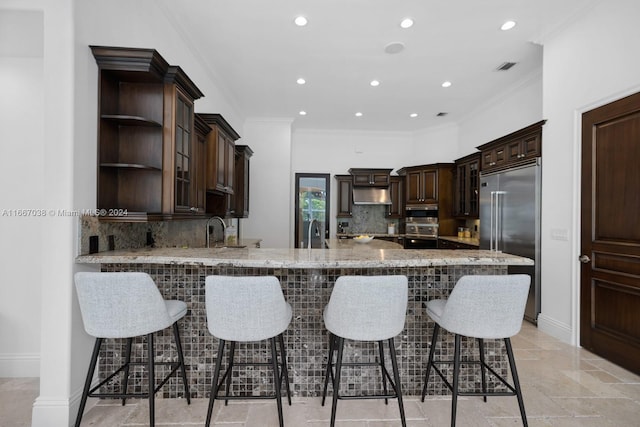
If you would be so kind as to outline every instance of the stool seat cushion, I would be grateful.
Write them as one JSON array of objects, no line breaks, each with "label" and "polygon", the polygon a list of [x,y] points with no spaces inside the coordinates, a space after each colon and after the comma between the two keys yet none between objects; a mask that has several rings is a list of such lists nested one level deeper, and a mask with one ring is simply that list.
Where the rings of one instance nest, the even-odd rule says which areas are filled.
[{"label": "stool seat cushion", "polygon": [[448,300],[434,300],[427,303],[427,314],[443,328],[452,333],[474,338],[493,339],[500,339],[512,337],[520,331],[531,279],[529,275],[523,274],[511,275],[473,275],[461,277],[452,290]]},{"label": "stool seat cushion", "polygon": [[128,338],[144,335],[168,328],[186,313],[186,303],[178,301],[165,302],[153,279],[147,273],[129,272],[77,272],[74,277],[82,316],[85,329],[88,334],[100,338]]},{"label": "stool seat cushion", "polygon": [[165,303],[166,308],[169,315],[174,321],[174,322],[179,320],[186,315],[187,311],[187,305],[185,302],[176,300],[166,300]]},{"label": "stool seat cushion", "polygon": [[230,341],[242,342],[263,340],[277,336],[286,330],[292,318],[292,306],[285,301],[279,280],[273,276],[207,276],[205,280],[205,294],[208,328],[211,334],[217,338]]},{"label": "stool seat cushion", "polygon": [[408,281],[406,276],[400,275],[391,275],[387,276],[340,276],[336,281],[329,302],[324,311],[323,316],[326,328],[336,336],[353,340],[368,341],[380,341],[394,337],[401,333],[404,327],[408,300]]}]

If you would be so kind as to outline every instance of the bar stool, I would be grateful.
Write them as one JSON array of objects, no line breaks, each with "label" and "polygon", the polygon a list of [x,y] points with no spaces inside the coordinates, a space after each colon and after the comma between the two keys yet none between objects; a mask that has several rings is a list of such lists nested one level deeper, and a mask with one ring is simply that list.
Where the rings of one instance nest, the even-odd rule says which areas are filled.
[{"label": "bar stool", "polygon": [[[389,398],[397,398],[398,402],[402,426],[406,427],[406,423],[398,368],[394,344],[394,337],[401,333],[404,327],[408,298],[408,281],[406,276],[341,276],[336,280],[329,302],[324,311],[325,326],[330,333],[330,345],[323,390],[322,405],[324,406],[329,378],[332,378],[333,396],[331,418],[331,427],[335,425],[336,412],[338,399],[384,399],[387,404]],[[358,396],[340,396],[340,386],[341,370],[343,366],[362,366],[360,365],[380,366],[384,393],[376,395]],[[344,339],[363,341],[378,341],[379,362],[361,362],[343,363]],[[392,364],[393,380],[385,367],[383,344],[384,339],[388,342],[389,351]],[[389,394],[387,387],[388,380],[394,392]],[[334,374],[333,359],[337,351]]]},{"label": "bar stool", "polygon": [[[441,377],[445,384],[452,392],[451,427],[456,425],[457,396],[483,396],[486,403],[487,396],[517,396],[520,411],[524,427],[528,426],[510,338],[520,332],[531,279],[529,275],[518,275],[484,276],[464,276],[459,279],[447,300],[438,299],[427,302],[425,311],[435,323],[421,400],[424,402],[431,368]],[[484,353],[484,339],[504,339],[513,382],[513,386],[485,362]],[[479,364],[481,369],[482,392],[459,392],[459,373],[461,364]],[[454,355],[453,361],[434,361],[434,352],[440,328],[455,334]],[[479,347],[479,360],[461,361],[461,336],[477,338]],[[486,375],[487,370],[506,386],[509,391],[487,392]],[[454,367],[453,372],[453,384],[449,383],[436,364],[453,363]]]},{"label": "bar stool", "polygon": [[[76,427],[80,426],[86,402],[88,397],[109,398],[121,398],[124,406],[126,398],[135,397],[147,397],[149,402],[150,427],[155,425],[154,399],[155,394],[180,368],[187,404],[191,404],[181,343],[177,323],[187,312],[187,305],[181,301],[163,299],[153,279],[146,273],[129,272],[125,273],[113,272],[106,273],[80,272],[75,274],[75,283],[84,326],[87,333],[96,339],[75,424]],[[112,338],[127,338],[127,343],[124,364],[96,386],[90,388],[103,340]],[[149,386],[147,393],[127,393],[130,365],[145,365],[145,362],[131,362],[132,337],[146,335],[147,341]],[[177,350],[178,362],[155,362],[153,333],[172,326]],[[121,393],[95,393],[99,388],[120,373],[124,373],[124,382]],[[155,365],[167,365],[172,368],[170,372],[156,388],[155,379]]]},{"label": "bar stool", "polygon": [[[283,334],[292,319],[292,308],[285,300],[279,281],[276,277],[270,276],[244,277],[218,276],[207,276],[205,280],[205,294],[208,329],[213,336],[219,339],[218,352],[213,377],[206,421],[206,426],[210,426],[214,403],[220,389],[226,378],[226,393],[223,397],[226,405],[229,399],[276,399],[280,427],[284,426],[281,397],[281,384],[284,378],[288,402],[291,406],[291,400]],[[230,389],[233,367],[237,365],[272,366],[275,392],[275,396],[230,396]],[[233,363],[236,342],[262,341],[269,339],[271,347],[271,362],[261,363]],[[224,348],[227,341],[230,341],[228,365],[221,379],[219,379]],[[281,357],[281,369],[279,373],[276,341],[279,342]]]}]

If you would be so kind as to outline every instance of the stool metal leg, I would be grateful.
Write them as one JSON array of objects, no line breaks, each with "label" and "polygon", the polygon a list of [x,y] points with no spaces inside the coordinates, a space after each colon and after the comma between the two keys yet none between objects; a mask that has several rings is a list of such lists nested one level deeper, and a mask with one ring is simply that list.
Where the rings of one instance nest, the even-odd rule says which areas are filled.
[{"label": "stool metal leg", "polygon": [[289,407],[292,404],[291,399],[290,387],[289,382],[288,371],[288,367],[285,348],[284,344],[284,340],[283,333],[279,335],[280,350],[282,362],[282,368],[287,396]]},{"label": "stool metal leg", "polygon": [[327,364],[325,375],[321,406],[324,406],[328,387],[329,379],[332,374],[333,366],[333,354],[334,356],[336,337],[331,333],[329,333],[329,348]]},{"label": "stool metal leg", "polygon": [[215,399],[217,395],[218,391],[218,380],[220,372],[223,353],[225,344],[225,340],[219,339],[218,354],[216,360],[216,365],[215,365],[209,402],[206,420],[206,427],[210,426]]},{"label": "stool metal leg", "polygon": [[270,339],[271,345],[272,363],[274,372],[274,384],[277,406],[279,421],[279,426],[284,427],[283,412],[282,406],[281,395],[280,381],[281,379],[278,371],[277,348],[276,341],[276,337],[273,337]]},{"label": "stool metal leg", "polygon": [[[226,383],[226,397],[230,396],[230,389],[232,376],[233,362],[236,342],[231,341],[230,346],[228,362],[227,374]],[[225,401],[225,406],[228,406],[228,397]]]},{"label": "stool metal leg", "polygon": [[422,391],[421,401],[424,402],[430,373],[433,363],[434,356],[436,344],[438,337],[440,326],[436,323],[434,326],[428,360],[423,390]]},{"label": "stool metal leg", "polygon": [[400,378],[397,361],[394,343],[394,339],[390,338],[388,341],[389,349],[391,357],[392,364],[394,377],[395,389],[398,401],[402,426],[402,427],[406,427],[406,422],[401,389]]},{"label": "stool metal leg", "polygon": [[330,427],[335,427],[335,422],[338,399],[339,391],[340,377],[342,365],[343,352],[344,344],[344,338],[340,337],[337,337],[337,350],[336,371],[334,377],[333,388],[332,405]]},{"label": "stool metal leg", "polygon": [[187,378],[183,352],[177,322],[173,324],[174,337],[180,365],[181,369],[181,374],[183,382],[185,397],[189,405],[190,403],[190,392]]},{"label": "stool metal leg", "polygon": [[154,349],[154,345],[153,332],[147,335],[148,358],[149,384],[149,398],[148,396],[149,404],[150,427],[155,426],[155,404],[154,400],[155,396],[155,378]]},{"label": "stool metal leg", "polygon": [[451,423],[451,427],[455,427],[456,420],[457,402],[459,382],[460,358],[461,336],[455,333],[454,361],[453,382],[452,396]]},{"label": "stool metal leg", "polygon": [[513,354],[510,338],[506,338],[504,339],[513,381],[515,390],[522,419],[524,427],[528,426],[522,394],[518,375]]},{"label": "stool metal leg", "polygon": [[486,371],[486,367],[484,355],[484,340],[480,338],[476,341],[478,341],[480,359],[481,373],[482,387],[482,391],[484,394],[483,398],[484,402],[487,402],[487,398]]},{"label": "stool metal leg", "polygon": [[86,404],[90,388],[91,388],[91,383],[94,373],[99,355],[101,345],[103,341],[103,338],[97,338],[95,342],[93,352],[91,358],[87,375],[79,408],[78,413],[76,418],[75,427],[80,427],[81,421]]},{"label": "stool metal leg", "polygon": [[[381,373],[383,385],[383,390],[385,395],[389,394],[388,393],[386,377],[386,371],[384,357],[383,343],[382,341],[378,341],[379,353],[380,361]],[[385,398],[385,404],[388,404],[388,400],[389,399]]]},{"label": "stool metal leg", "polygon": [[[126,365],[124,373],[124,379],[123,392],[126,396],[128,390],[128,386],[130,362],[131,351],[132,345],[132,338],[127,338],[125,353],[125,365]],[[125,406],[126,398],[122,398],[122,406]]]}]

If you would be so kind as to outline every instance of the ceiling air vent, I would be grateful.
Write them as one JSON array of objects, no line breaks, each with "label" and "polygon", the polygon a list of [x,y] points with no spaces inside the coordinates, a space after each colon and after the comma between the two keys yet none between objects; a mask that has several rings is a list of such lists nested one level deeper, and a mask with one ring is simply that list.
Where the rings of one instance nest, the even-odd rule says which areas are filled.
[{"label": "ceiling air vent", "polygon": [[506,71],[510,69],[518,63],[515,62],[504,62],[496,68],[496,71]]},{"label": "ceiling air vent", "polygon": [[443,117],[447,115],[449,113],[445,112],[440,112],[435,115],[438,117]]}]

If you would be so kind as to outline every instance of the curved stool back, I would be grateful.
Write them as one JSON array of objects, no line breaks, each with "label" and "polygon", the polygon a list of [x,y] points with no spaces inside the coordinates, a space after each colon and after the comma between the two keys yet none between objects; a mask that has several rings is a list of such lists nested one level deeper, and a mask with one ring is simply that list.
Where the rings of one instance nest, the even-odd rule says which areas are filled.
[{"label": "curved stool back", "polygon": [[[325,401],[329,379],[332,378],[333,392],[332,408],[330,426],[334,427],[338,399],[383,398],[387,404],[389,398],[397,398],[402,426],[406,425],[397,360],[395,352],[394,337],[401,333],[404,327],[408,300],[408,281],[406,276],[397,275],[387,276],[340,276],[336,281],[327,306],[324,311],[324,323],[330,334],[330,346],[323,391],[322,406]],[[364,341],[377,341],[379,349],[379,362],[355,362],[343,364],[348,366],[361,365],[380,365],[384,394],[363,396],[340,396],[340,382],[344,343],[345,339]],[[393,379],[388,373],[384,363],[384,354],[383,343],[387,340],[393,369]],[[387,380],[395,392],[390,394],[387,389]],[[334,354],[336,352],[335,373],[333,367]]]},{"label": "curved stool back", "polygon": [[[106,397],[122,399],[122,405],[130,397],[147,397],[149,402],[150,425],[154,427],[155,421],[154,400],[155,394],[168,379],[179,370],[184,384],[187,403],[191,404],[182,349],[177,323],[187,312],[187,305],[181,301],[165,301],[152,278],[147,273],[127,272],[98,273],[94,272],[80,272],[75,274],[75,282],[84,328],[89,335],[96,337],[93,353],[91,358],[75,426],[79,427],[88,397]],[[123,365],[99,384],[92,388],[91,384],[103,340],[110,338],[127,338],[127,344]],[[153,333],[173,326],[179,362],[155,362]],[[127,393],[130,365],[146,364],[148,369],[149,385],[147,393]],[[132,337],[147,336],[147,362],[131,362]],[[124,373],[122,393],[96,393],[97,390],[121,372]],[[157,388],[155,384],[155,365],[169,365],[172,369]]]},{"label": "curved stool back", "polygon": [[[422,402],[425,398],[430,373],[432,368],[442,379],[452,393],[451,426],[456,424],[457,396],[483,396],[485,403],[488,395],[501,396],[516,396],[524,426],[528,425],[518,376],[513,355],[510,338],[520,332],[531,279],[529,275],[492,275],[490,276],[464,276],[459,279],[447,300],[431,300],[426,305],[427,314],[433,319],[435,323],[422,395]],[[485,362],[484,351],[484,339],[504,339],[513,382],[513,386]],[[450,361],[434,360],[434,352],[441,327],[455,335],[453,366],[453,380],[451,384],[436,364],[450,363]],[[480,365],[482,392],[462,392],[458,391],[460,365],[466,363]],[[479,351],[479,360],[461,360],[461,336],[477,338]],[[509,391],[487,392],[486,376],[489,370]]]},{"label": "curved stool back", "polygon": [[[222,384],[226,380],[225,405],[230,399],[269,398],[269,396],[230,396],[233,365],[270,365],[273,369],[275,396],[271,397],[276,399],[280,427],[284,426],[280,387],[284,378],[289,406],[291,400],[283,334],[292,320],[292,307],[285,301],[279,280],[272,276],[207,276],[205,280],[205,295],[208,329],[213,336],[219,339],[218,349],[205,426],[210,426],[214,404]],[[260,341],[269,339],[271,344],[271,361],[266,363],[234,363],[235,342]],[[219,380],[224,349],[226,341],[231,341],[227,369]],[[279,342],[281,357],[281,369],[278,368],[276,341]]]}]

